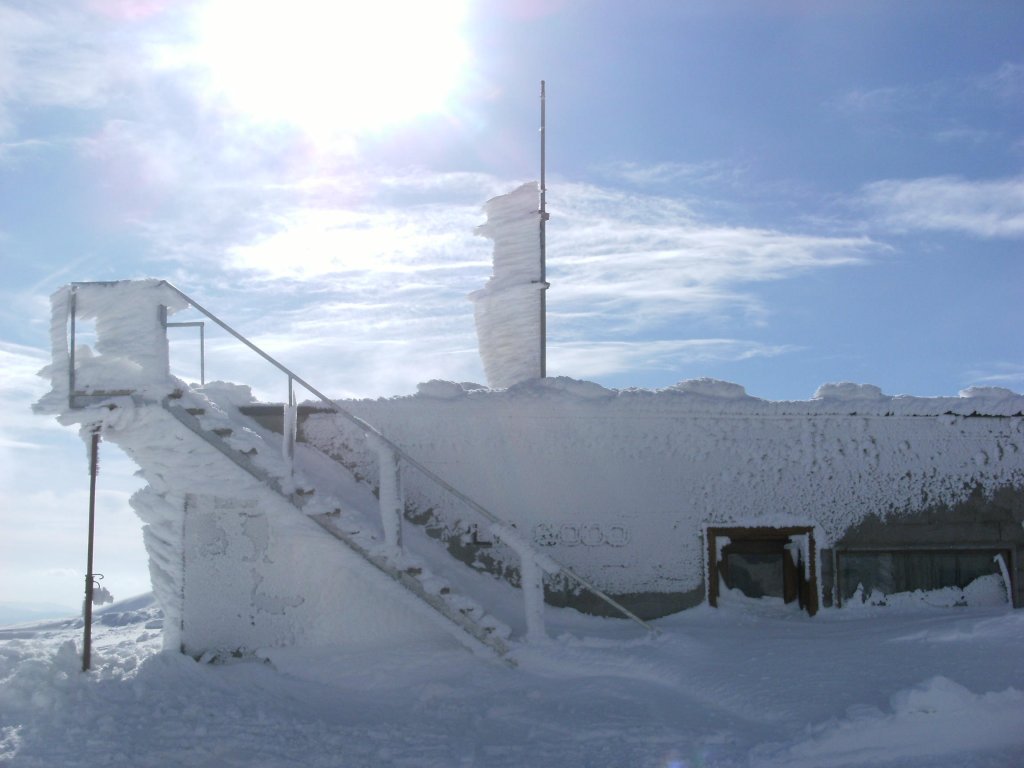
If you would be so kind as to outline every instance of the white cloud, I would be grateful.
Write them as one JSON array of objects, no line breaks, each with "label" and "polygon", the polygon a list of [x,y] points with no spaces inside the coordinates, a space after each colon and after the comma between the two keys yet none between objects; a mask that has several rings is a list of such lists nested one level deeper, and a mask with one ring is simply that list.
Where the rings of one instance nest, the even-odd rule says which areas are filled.
[{"label": "white cloud", "polygon": [[825,105],[852,123],[889,133],[923,136],[940,143],[952,141],[978,143],[1007,139],[998,131],[962,122],[993,111],[1004,112],[1011,122],[1017,118],[1016,110],[1024,99],[1024,64],[1008,60],[990,72],[912,83],[903,83],[871,88],[854,88],[829,100]]},{"label": "white cloud", "polygon": [[991,180],[967,180],[953,175],[906,180],[885,180],[872,183],[863,188],[862,200],[882,227],[902,232],[919,230],[952,231],[985,238],[1014,238],[1024,236],[1024,176]]},{"label": "white cloud", "polygon": [[[29,157],[35,153],[51,145],[51,143],[37,139],[29,139],[21,141],[0,142],[0,163],[5,164],[10,164],[15,163],[24,158]],[[4,134],[0,129],[0,135]]]},{"label": "white cloud", "polygon": [[295,210],[279,221],[281,229],[251,244],[235,246],[228,251],[227,268],[272,279],[316,280],[326,276],[356,273],[372,273],[382,279],[395,280],[398,275],[412,275],[426,271],[459,269],[469,267],[481,269],[488,265],[486,247],[472,242],[468,235],[480,216],[470,207],[438,204],[400,209],[364,208],[360,210]]},{"label": "white cloud", "polygon": [[711,223],[696,217],[686,205],[670,198],[630,194],[579,184],[564,184],[552,205],[554,217],[549,242],[549,272],[553,285],[548,302],[553,311],[588,317],[598,310],[616,326],[638,330],[682,316],[744,313],[756,317],[768,311],[748,288],[755,283],[791,278],[806,271],[862,263],[883,248],[868,238],[809,235]]},{"label": "white cloud", "polygon": [[47,383],[36,373],[49,362],[49,355],[44,351],[0,340],[0,428],[0,446],[16,444],[22,447],[39,445],[31,438],[38,437],[38,431],[47,420],[32,413],[30,405],[48,390]]},{"label": "white cloud", "polygon": [[938,143],[950,144],[957,143],[976,145],[981,145],[999,138],[999,134],[989,130],[966,127],[956,126],[936,131],[931,137]]},{"label": "white cloud", "polygon": [[[511,188],[515,183],[480,174],[442,174],[408,171],[398,175],[379,174],[384,183],[375,188],[369,178],[345,177],[341,184],[360,188],[359,207],[331,207],[335,184],[329,176],[316,177],[272,190],[278,205],[272,231],[249,238],[241,231],[224,264],[189,261],[188,274],[180,286],[317,387],[334,395],[371,396],[412,392],[415,383],[432,378],[481,381],[472,310],[466,294],[480,287],[490,274],[490,242],[472,233],[483,220],[481,194]],[[578,377],[626,371],[670,370],[690,361],[735,360],[789,352],[787,345],[766,346],[735,339],[664,340],[665,329],[682,316],[735,316],[757,321],[769,314],[752,287],[759,282],[788,279],[809,271],[862,263],[885,248],[868,238],[791,233],[710,223],[698,218],[685,203],[670,197],[629,194],[603,187],[562,182],[553,190],[549,234],[549,324],[552,370]],[[262,398],[283,399],[283,378],[239,346],[218,342],[212,329],[208,338],[208,377],[248,381]],[[195,358],[194,343],[183,339],[180,360]],[[190,379],[198,378],[193,359]]]},{"label": "white cloud", "polygon": [[1002,100],[1009,103],[1020,103],[1024,98],[1024,64],[1017,62],[1003,62],[997,70],[978,79],[978,86],[993,93]]},{"label": "white cloud", "polygon": [[774,357],[794,351],[795,347],[788,345],[767,345],[737,339],[689,339],[685,340],[630,341],[626,342],[583,342],[557,343],[549,346],[549,368],[556,375],[564,373],[576,377],[599,377],[639,370],[676,370],[685,364],[743,360],[758,357]]},{"label": "white cloud", "polygon": [[120,26],[83,6],[43,0],[24,10],[7,5],[0,6],[0,136],[17,131],[12,110],[22,106],[47,106],[94,108],[118,96],[130,84],[136,84],[145,58],[143,51],[144,37],[117,34]]},{"label": "white cloud", "polygon": [[746,173],[742,167],[722,161],[711,161],[688,163],[667,161],[653,164],[644,164],[633,162],[619,162],[606,165],[597,170],[610,179],[621,180],[640,186],[652,186],[663,185],[682,180],[692,183],[725,183],[734,184]]},{"label": "white cloud", "polygon": [[1024,392],[1024,365],[1016,362],[993,362],[984,367],[967,372],[967,383],[971,385],[1001,386],[1012,389],[1018,392]]}]

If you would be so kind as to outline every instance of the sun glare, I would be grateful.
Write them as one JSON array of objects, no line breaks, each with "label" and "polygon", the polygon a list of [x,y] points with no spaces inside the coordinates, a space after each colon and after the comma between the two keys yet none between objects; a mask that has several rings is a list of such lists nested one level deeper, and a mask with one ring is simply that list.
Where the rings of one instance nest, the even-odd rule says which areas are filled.
[{"label": "sun glare", "polygon": [[461,34],[466,11],[465,0],[287,0],[211,0],[199,16],[199,57],[208,72],[212,89],[235,109],[256,120],[292,123],[314,134],[370,131],[444,109],[466,68],[469,50]]}]

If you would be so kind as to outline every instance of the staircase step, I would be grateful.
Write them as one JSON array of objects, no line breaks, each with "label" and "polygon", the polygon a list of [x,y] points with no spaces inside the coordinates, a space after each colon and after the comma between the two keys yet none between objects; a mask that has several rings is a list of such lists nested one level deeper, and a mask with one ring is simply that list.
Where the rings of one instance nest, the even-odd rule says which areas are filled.
[{"label": "staircase step", "polygon": [[[418,566],[399,567],[391,563],[385,556],[372,552],[351,533],[334,524],[339,514],[321,513],[306,516],[384,574],[388,576],[446,619],[459,630],[455,635],[471,647],[485,646],[509,666],[516,666],[516,662],[508,656],[510,649],[505,640],[508,634],[482,608],[467,597],[452,593],[449,587]],[[269,475],[247,458],[259,451],[253,446],[246,450],[232,449],[224,439],[235,431],[229,427],[203,428],[195,410],[206,411],[196,407],[183,407],[167,403],[167,410],[185,426],[241,468],[293,503],[300,511],[304,504],[315,492],[315,488],[298,488],[289,494],[281,484],[281,480]]]},{"label": "staircase step", "polygon": [[[453,600],[445,599],[428,591],[418,578],[394,567],[385,558],[372,554],[343,531],[333,525],[330,517],[324,513],[308,517],[328,532],[346,544],[361,556],[429,605],[479,643],[491,649],[509,666],[516,666],[516,662],[507,655],[510,650],[500,632],[496,632],[493,625],[486,627],[480,624],[477,620],[486,617],[484,610],[464,596],[453,596]],[[440,591],[443,595],[449,591],[446,587]]]}]

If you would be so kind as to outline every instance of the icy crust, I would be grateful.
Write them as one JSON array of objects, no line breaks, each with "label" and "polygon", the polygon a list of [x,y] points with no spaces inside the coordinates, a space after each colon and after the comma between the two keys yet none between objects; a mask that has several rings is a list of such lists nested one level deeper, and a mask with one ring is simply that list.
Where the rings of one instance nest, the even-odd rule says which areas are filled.
[{"label": "icy crust", "polygon": [[[264,482],[256,479],[178,421],[162,405],[128,397],[106,399],[103,406],[72,411],[61,417],[64,424],[80,423],[84,435],[100,426],[104,440],[117,444],[138,466],[148,485],[132,496],[131,504],[143,521],[154,593],[166,617],[164,647],[189,653],[250,652],[258,648],[297,645],[381,646],[444,632],[425,620],[417,604],[373,567],[328,535]],[[286,491],[306,482],[300,475],[293,478],[281,457],[279,443],[267,444],[234,409],[234,404],[251,398],[244,386],[210,384],[205,394],[179,383],[178,406],[197,412],[204,429],[232,432],[224,439],[239,452],[261,451],[252,457],[268,478]],[[315,495],[302,511],[311,514],[333,511],[339,500]]]},{"label": "icy crust", "polygon": [[538,208],[539,188],[536,182],[530,182],[505,195],[493,198],[484,205],[488,220],[475,231],[494,241],[493,274],[483,289],[473,292],[469,297],[473,302],[480,353],[490,387],[503,388],[540,375],[541,295],[543,288],[540,261],[539,214]]},{"label": "icy crust", "polygon": [[[830,396],[802,402],[770,402],[747,396],[737,385],[703,380],[658,391],[610,390],[593,383],[564,379],[532,380],[498,392],[434,383],[416,395],[389,399],[348,401],[343,406],[372,424],[439,475],[502,518],[509,520],[528,541],[606,589],[620,592],[693,590],[702,587],[704,551],[700,532],[705,525],[814,525],[818,549],[829,546],[867,515],[897,515],[965,500],[976,486],[989,493],[1006,486],[1024,487],[1024,397],[1006,390],[973,390],[961,397],[929,398],[879,396],[870,389],[842,387],[818,390]],[[302,427],[306,440],[327,453],[340,457],[373,482],[375,461],[341,419],[323,413],[309,417]],[[457,536],[475,536],[473,515],[411,471],[405,475],[405,498],[419,510],[433,510],[438,524]],[[489,554],[505,557],[497,546]]]},{"label": "icy crust", "polygon": [[742,385],[704,377],[682,381],[662,389],[609,389],[597,383],[563,376],[524,381],[510,387],[486,389],[476,384],[434,380],[417,385],[417,395],[370,399],[349,402],[393,402],[415,397],[455,400],[465,398],[483,398],[492,402],[510,402],[555,396],[564,399],[615,399],[621,406],[639,411],[666,410],[674,414],[790,416],[838,415],[855,416],[985,416],[1024,417],[1024,396],[1002,387],[971,387],[960,391],[956,397],[923,397],[885,394],[875,385],[844,382],[822,384],[808,401],[769,401],[749,395]]},{"label": "icy crust", "polygon": [[68,329],[70,286],[63,286],[50,296],[51,307],[50,339],[51,343],[51,363],[39,371],[38,375],[49,380],[51,384],[51,390],[32,406],[37,413],[59,413],[68,406],[69,371],[70,363]]},{"label": "icy crust", "polygon": [[105,283],[83,283],[62,287],[51,296],[51,363],[39,373],[50,380],[52,389],[35,406],[36,412],[59,413],[67,406],[70,368],[69,327],[71,300],[75,305],[76,344],[75,349],[75,389],[86,393],[129,390],[154,397],[167,393],[171,386],[168,365],[168,348],[164,323],[166,316],[187,307],[187,302],[162,280],[148,279]]}]

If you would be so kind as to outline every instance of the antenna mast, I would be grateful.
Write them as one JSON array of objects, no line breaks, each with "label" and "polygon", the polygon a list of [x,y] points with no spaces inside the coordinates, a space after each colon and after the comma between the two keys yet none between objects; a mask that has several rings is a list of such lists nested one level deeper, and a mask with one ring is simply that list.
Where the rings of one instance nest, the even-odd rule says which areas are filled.
[{"label": "antenna mast", "polygon": [[546,226],[549,216],[546,210],[546,186],[545,179],[546,149],[545,145],[546,99],[545,81],[541,80],[540,88],[540,201],[539,205],[540,221],[539,237],[540,241],[540,339],[539,362],[540,378],[546,378],[546,291],[549,285],[546,279]]}]

